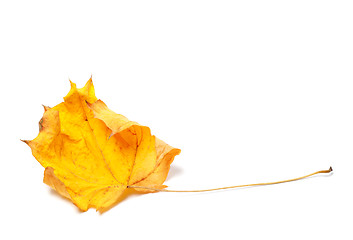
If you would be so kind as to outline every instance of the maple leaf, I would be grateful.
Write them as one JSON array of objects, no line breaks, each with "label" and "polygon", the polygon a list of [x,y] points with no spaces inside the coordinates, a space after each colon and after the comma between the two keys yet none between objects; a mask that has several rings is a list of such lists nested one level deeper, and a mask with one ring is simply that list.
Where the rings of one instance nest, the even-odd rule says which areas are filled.
[{"label": "maple leaf", "polygon": [[[58,193],[72,201],[82,212],[92,207],[103,212],[116,203],[126,189],[130,186],[135,186],[134,190],[144,192],[155,192],[150,189],[162,189],[166,187],[163,183],[166,178],[174,157],[179,154],[180,150],[172,147],[152,135],[149,128],[130,121],[125,117],[110,110],[101,100],[97,100],[91,78],[83,88],[78,89],[75,84],[70,81],[72,87],[63,102],[52,108],[46,107],[43,117],[40,122],[40,132],[34,140],[24,141],[30,146],[33,155],[45,169],[44,176],[44,183],[55,189]],[[138,188],[140,186],[147,188]]]}]

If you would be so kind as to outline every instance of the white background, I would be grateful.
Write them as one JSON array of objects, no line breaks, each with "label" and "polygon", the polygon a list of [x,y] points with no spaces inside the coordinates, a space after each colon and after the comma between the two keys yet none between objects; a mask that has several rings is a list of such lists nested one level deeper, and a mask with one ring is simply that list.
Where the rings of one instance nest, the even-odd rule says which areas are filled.
[{"label": "white background", "polygon": [[[0,1],[1,155],[0,175],[1,193],[1,239],[250,239],[352,239],[352,199],[353,119],[353,69],[353,7],[351,1],[165,1]],[[335,172],[329,177],[321,176],[285,184],[198,194],[186,193],[159,193],[131,196],[102,215],[92,209],[82,214],[71,202],[60,197],[42,183],[43,169],[31,154],[30,149],[19,139],[34,139],[38,133],[38,122],[43,112],[41,104],[52,106],[60,103],[69,90],[69,78],[81,88],[92,74],[96,95],[115,111],[151,128],[153,133],[171,145],[182,149],[181,155],[176,157],[166,183],[172,189],[199,189],[278,180],[297,177],[332,166]]]}]

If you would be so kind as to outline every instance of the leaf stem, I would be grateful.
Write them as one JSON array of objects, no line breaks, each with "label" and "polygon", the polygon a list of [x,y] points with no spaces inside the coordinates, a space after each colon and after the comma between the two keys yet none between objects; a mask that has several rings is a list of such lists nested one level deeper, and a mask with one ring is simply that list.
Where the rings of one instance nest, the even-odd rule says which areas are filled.
[{"label": "leaf stem", "polygon": [[129,188],[137,188],[149,190],[153,191],[166,192],[205,192],[221,190],[246,187],[258,186],[271,185],[289,182],[300,180],[306,178],[322,173],[331,173],[333,170],[331,166],[328,170],[321,170],[301,177],[285,180],[272,182],[262,183],[248,184],[232,186],[216,188],[209,189],[193,190],[176,190],[160,189],[151,187],[141,186],[137,186],[133,185],[127,187]]}]

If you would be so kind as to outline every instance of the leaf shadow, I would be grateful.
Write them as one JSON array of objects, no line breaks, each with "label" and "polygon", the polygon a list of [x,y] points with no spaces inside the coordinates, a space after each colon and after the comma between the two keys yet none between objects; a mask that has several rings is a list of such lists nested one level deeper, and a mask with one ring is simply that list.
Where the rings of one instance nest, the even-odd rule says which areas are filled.
[{"label": "leaf shadow", "polygon": [[61,199],[65,202],[68,203],[72,203],[69,205],[73,206],[74,206],[74,207],[78,213],[82,213],[85,212],[81,210],[73,204],[71,200],[63,196],[53,189],[51,188],[49,188],[49,191],[50,195],[54,196]]},{"label": "leaf shadow", "polygon": [[138,196],[146,194],[146,193],[141,192],[137,192],[136,190],[130,188],[126,188],[119,198],[118,198],[116,202],[107,208],[101,209],[99,211],[100,214],[103,214],[109,210],[113,208],[117,205],[129,198]]},{"label": "leaf shadow", "polygon": [[171,166],[171,168],[170,169],[167,177],[166,180],[167,181],[173,178],[182,174],[183,173],[183,169],[177,166]]}]

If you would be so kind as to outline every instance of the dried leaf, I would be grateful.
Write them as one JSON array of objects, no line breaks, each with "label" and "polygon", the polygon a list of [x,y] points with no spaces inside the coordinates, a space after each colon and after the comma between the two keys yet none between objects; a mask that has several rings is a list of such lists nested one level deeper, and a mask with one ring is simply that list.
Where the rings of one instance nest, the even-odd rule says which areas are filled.
[{"label": "dried leaf", "polygon": [[[129,186],[143,186],[154,189],[162,189],[166,187],[163,183],[167,176],[171,164],[175,156],[179,154],[180,150],[172,147],[152,135],[149,128],[130,121],[125,117],[112,111],[100,100],[96,98],[91,78],[82,89],[77,89],[75,84],[71,82],[71,89],[62,103],[52,108],[46,107],[43,117],[40,122],[40,131],[37,137],[31,141],[25,141],[30,147],[34,156],[45,169],[44,182],[50,186],[60,194],[69,199],[82,211],[92,208],[102,211],[109,209]],[[154,192],[151,190],[135,187],[134,191]]]},{"label": "dried leaf", "polygon": [[83,212],[90,208],[95,208],[102,212],[107,210],[114,205],[128,188],[145,193],[158,191],[169,192],[204,192],[245,187],[270,185],[300,180],[314,175],[333,172],[331,167],[327,170],[322,170],[300,177],[280,181],[240,185],[198,190],[169,190],[163,185],[175,156],[179,154],[180,150],[172,147],[152,135],[149,128],[130,121],[125,117],[112,111],[100,100],[96,98],[91,78],[82,89],[77,89],[75,84],[71,82],[71,90],[64,98],[64,102],[52,108],[44,106],[45,113],[39,123],[40,132],[34,140],[25,142],[31,147],[33,155],[45,169],[44,176],[44,182],[50,186],[60,194],[70,200]]}]

